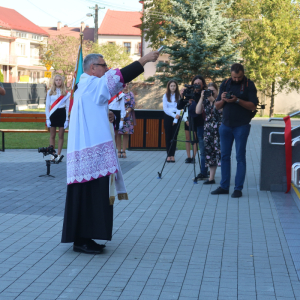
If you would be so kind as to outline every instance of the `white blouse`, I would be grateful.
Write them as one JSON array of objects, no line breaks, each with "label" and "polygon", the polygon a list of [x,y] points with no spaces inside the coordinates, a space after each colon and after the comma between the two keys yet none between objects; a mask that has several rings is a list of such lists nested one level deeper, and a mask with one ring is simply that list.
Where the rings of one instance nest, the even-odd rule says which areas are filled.
[{"label": "white blouse", "polygon": [[126,114],[125,106],[125,102],[124,100],[126,95],[123,92],[120,96],[115,98],[108,106],[109,110],[119,110],[121,111],[120,116],[121,119],[125,118]]},{"label": "white blouse", "polygon": [[[50,115],[50,108],[53,103],[61,96],[61,90],[58,88],[56,88],[56,95],[51,95],[50,97],[50,89],[47,93],[45,109],[46,119],[49,119]],[[66,100],[59,108],[66,108],[66,120],[70,119],[68,118],[69,108],[70,98]]]},{"label": "white blouse", "polygon": [[171,95],[171,102],[168,102],[166,94],[164,94],[163,99],[163,109],[165,113],[166,114],[174,118],[177,116],[175,115],[180,115],[180,110],[177,109],[177,102],[175,98],[175,94]]}]

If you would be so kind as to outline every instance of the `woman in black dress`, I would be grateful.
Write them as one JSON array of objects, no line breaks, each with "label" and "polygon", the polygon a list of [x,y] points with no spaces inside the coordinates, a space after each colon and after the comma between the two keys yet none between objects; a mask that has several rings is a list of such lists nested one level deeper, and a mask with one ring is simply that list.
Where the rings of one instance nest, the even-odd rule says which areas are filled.
[{"label": "woman in black dress", "polygon": [[202,91],[200,99],[196,107],[196,113],[201,115],[203,111],[205,112],[204,133],[205,159],[205,166],[210,168],[210,175],[209,179],[204,182],[204,184],[215,184],[215,179],[214,179],[217,167],[220,163],[221,157],[220,143],[219,132],[219,128],[222,122],[222,110],[217,110],[214,105],[216,99],[218,95],[218,86],[212,82],[208,84],[208,88],[211,92],[211,95],[205,98],[204,93],[206,91]]}]

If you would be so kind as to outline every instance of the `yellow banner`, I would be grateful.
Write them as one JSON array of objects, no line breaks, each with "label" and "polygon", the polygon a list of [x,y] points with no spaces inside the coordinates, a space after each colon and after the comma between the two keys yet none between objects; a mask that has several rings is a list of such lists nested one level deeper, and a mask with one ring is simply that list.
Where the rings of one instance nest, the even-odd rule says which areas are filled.
[{"label": "yellow banner", "polygon": [[20,76],[20,82],[29,82],[29,76],[27,75],[23,76]]}]

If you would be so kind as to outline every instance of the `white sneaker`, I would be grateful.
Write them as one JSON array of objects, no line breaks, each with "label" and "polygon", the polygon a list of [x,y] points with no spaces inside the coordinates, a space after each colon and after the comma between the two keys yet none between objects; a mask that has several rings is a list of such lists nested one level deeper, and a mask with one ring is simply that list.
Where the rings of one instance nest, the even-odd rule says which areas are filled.
[{"label": "white sneaker", "polygon": [[64,156],[65,155],[59,155],[55,158],[55,162],[59,163],[60,162],[61,162]]},{"label": "white sneaker", "polygon": [[50,157],[51,162],[52,161],[56,160],[55,159],[55,158],[52,154]]}]

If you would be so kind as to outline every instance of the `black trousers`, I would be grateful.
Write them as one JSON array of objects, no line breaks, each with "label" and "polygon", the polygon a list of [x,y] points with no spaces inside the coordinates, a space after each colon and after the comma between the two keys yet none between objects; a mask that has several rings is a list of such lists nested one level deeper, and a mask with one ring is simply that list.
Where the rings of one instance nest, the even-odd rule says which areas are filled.
[{"label": "black trousers", "polygon": [[[178,131],[177,132],[176,136],[174,136],[176,130],[178,125],[178,123],[174,125],[173,124],[174,118],[169,116],[166,114],[164,114],[164,123],[165,133],[166,145],[166,149],[169,157],[170,156],[174,156],[175,154],[177,142],[178,141],[174,141],[171,147],[171,141],[174,137],[175,140],[177,139]],[[169,150],[170,148],[170,152]]]}]

